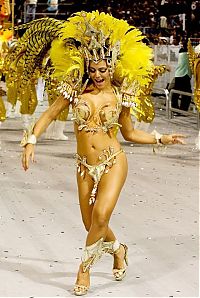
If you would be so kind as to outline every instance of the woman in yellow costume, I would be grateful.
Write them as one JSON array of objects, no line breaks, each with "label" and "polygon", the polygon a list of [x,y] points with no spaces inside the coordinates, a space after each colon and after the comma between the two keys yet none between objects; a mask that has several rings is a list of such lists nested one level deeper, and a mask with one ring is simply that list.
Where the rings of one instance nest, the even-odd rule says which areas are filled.
[{"label": "woman in yellow costume", "polygon": [[2,96],[5,96],[6,94],[6,93],[0,86],[0,124],[1,126],[1,122],[5,121],[6,117],[6,111],[3,99],[2,100]]},{"label": "woman in yellow costume", "polygon": [[[190,39],[188,42],[188,46],[189,60],[191,69],[194,76],[194,102],[196,107],[198,111],[199,114],[200,110],[200,44],[199,44],[193,48],[191,41]],[[199,130],[197,138],[195,139],[196,147],[199,151],[200,149],[200,130]]]},{"label": "woman in yellow costume", "polygon": [[[15,51],[17,47],[18,41],[17,39],[13,39],[9,47],[8,52],[5,58],[3,70],[6,79],[7,95],[7,99],[8,105],[10,109],[17,107],[22,117],[24,129],[26,129],[30,126],[31,118],[34,113],[37,106],[36,84],[37,82],[37,74],[30,78],[26,85],[26,88],[19,88],[21,84],[22,75],[23,67],[21,64],[19,67],[20,59],[18,59],[16,68],[12,64],[15,58]],[[29,120],[30,117],[30,122]]]},{"label": "woman in yellow costume", "polygon": [[[5,91],[4,91],[1,86],[0,89],[0,124],[1,126],[1,122],[5,121],[6,117],[6,111],[3,99],[2,98],[3,95],[5,95]],[[3,45],[3,41],[1,39],[1,35],[0,38],[0,80],[1,80],[3,68],[3,64],[4,60],[3,53],[4,53],[2,45]]]},{"label": "woman in yellow costume", "polygon": [[200,45],[197,45],[194,49],[191,43],[191,40],[189,40],[188,43],[188,49],[190,66],[193,74],[194,74],[194,102],[199,112],[200,112]]},{"label": "woman in yellow costume", "polygon": [[[80,264],[74,289],[74,294],[79,296],[87,293],[90,285],[90,269],[101,257],[105,253],[110,253],[114,257],[113,274],[115,281],[121,281],[125,276],[128,263],[127,246],[120,243],[109,225],[110,219],[127,176],[127,161],[126,156],[116,136],[116,129],[119,128],[125,140],[142,144],[183,144],[183,136],[176,134],[170,135],[150,134],[133,128],[131,118],[130,107],[138,113],[138,102],[137,93],[148,81],[149,73],[153,67],[151,61],[152,51],[143,43],[141,32],[124,21],[116,19],[107,14],[96,11],[91,13],[79,12],[64,22],[46,19],[38,21],[32,25],[37,27],[40,22],[48,22],[42,28],[48,35],[51,45],[50,55],[54,69],[53,76],[58,80],[60,95],[54,103],[43,113],[30,132],[25,136],[21,144],[24,148],[22,159],[22,164],[25,171],[29,168],[29,160],[34,161],[34,147],[38,138],[63,109],[71,105],[73,113],[74,129],[77,141],[77,152],[76,156],[77,172],[77,180],[81,213],[84,226],[88,232],[81,264]],[[41,53],[42,46],[36,53]],[[26,76],[30,73],[25,69]],[[141,113],[143,112],[140,104]],[[54,30],[50,30],[53,26]]]}]

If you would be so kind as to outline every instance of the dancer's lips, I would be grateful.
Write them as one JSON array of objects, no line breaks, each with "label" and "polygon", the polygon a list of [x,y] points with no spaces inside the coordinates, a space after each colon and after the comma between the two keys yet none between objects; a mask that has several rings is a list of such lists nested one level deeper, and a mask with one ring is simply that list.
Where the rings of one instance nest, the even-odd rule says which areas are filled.
[{"label": "dancer's lips", "polygon": [[100,84],[104,83],[104,79],[95,79],[95,83],[98,85],[102,85]]}]

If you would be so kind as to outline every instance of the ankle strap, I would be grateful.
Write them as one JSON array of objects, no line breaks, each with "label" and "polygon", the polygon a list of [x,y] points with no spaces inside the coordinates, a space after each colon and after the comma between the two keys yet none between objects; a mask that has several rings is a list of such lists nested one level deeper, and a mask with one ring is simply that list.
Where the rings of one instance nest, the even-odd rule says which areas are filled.
[{"label": "ankle strap", "polygon": [[83,272],[86,272],[89,268],[90,270],[91,266],[95,264],[101,257],[103,253],[102,247],[103,239],[104,238],[100,238],[98,241],[93,244],[89,246],[86,246],[83,253],[82,262],[83,268]]},{"label": "ankle strap", "polygon": [[118,252],[120,247],[120,244],[118,240],[117,239],[114,241],[106,242],[105,240],[102,245],[102,249],[104,253],[114,254]]}]

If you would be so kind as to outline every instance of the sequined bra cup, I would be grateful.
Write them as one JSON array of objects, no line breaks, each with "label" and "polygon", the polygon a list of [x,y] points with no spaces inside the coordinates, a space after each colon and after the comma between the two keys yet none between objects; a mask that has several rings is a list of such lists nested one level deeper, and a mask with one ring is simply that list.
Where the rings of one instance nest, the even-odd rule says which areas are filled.
[{"label": "sequined bra cup", "polygon": [[84,129],[85,131],[90,132],[97,132],[101,130],[106,133],[107,132],[112,128],[116,126],[121,126],[118,122],[120,111],[121,113],[122,106],[121,102],[117,99],[115,107],[109,103],[103,105],[93,112],[90,104],[81,98],[74,106],[73,109],[73,116],[72,118],[78,126],[78,130],[80,131]]}]

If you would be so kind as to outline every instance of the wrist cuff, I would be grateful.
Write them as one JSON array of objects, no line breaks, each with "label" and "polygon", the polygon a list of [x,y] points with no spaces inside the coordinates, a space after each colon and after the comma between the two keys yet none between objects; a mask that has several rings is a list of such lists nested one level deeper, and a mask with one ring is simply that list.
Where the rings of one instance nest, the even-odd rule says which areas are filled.
[{"label": "wrist cuff", "polygon": [[163,145],[162,141],[161,140],[161,139],[163,135],[158,132],[157,132],[155,129],[152,133],[154,137],[156,140],[157,145]]},{"label": "wrist cuff", "polygon": [[35,145],[37,143],[37,139],[35,135],[33,134],[29,136],[27,140],[27,144],[31,144]]},{"label": "wrist cuff", "polygon": [[25,132],[22,140],[20,144],[21,147],[25,147],[27,144],[31,144],[35,145],[37,143],[37,139],[35,135],[33,134],[29,135],[27,134],[29,133]]}]

